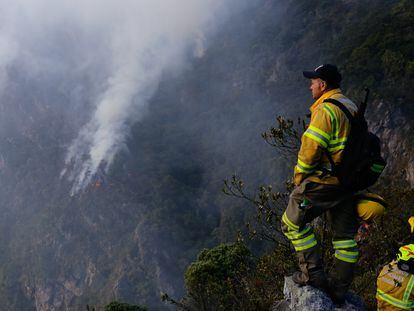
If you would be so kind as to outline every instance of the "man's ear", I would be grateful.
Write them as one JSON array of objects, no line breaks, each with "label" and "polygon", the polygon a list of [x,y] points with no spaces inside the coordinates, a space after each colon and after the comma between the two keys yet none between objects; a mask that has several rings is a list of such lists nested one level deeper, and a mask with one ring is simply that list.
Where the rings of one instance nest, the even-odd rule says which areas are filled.
[{"label": "man's ear", "polygon": [[322,91],[326,91],[327,89],[327,85],[326,81],[325,81],[321,79],[320,82],[321,89]]}]

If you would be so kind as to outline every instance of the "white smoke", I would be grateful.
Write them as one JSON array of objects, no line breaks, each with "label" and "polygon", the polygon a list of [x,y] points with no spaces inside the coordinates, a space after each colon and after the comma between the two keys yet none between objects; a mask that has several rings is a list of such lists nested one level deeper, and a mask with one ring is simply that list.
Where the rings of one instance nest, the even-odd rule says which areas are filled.
[{"label": "white smoke", "polygon": [[[73,183],[73,194],[83,188],[100,169],[107,170],[120,149],[124,148],[131,124],[140,120],[144,115],[146,105],[156,89],[163,73],[171,68],[178,69],[187,56],[203,57],[205,48],[205,33],[210,31],[226,9],[235,10],[236,0],[86,0],[60,0],[16,0],[12,2],[1,1],[0,21],[0,83],[4,87],[8,65],[16,60],[27,68],[29,75],[47,74],[58,71],[62,74],[75,71],[87,71],[101,66],[102,70],[89,72],[101,90],[100,94],[90,100],[94,103],[94,109],[89,121],[79,131],[78,135],[70,144],[61,176],[67,176]],[[62,50],[58,45],[63,36],[69,37],[72,43],[67,53],[76,53],[76,57],[64,57],[53,55],[53,49]],[[192,53],[188,53],[189,47],[193,47]]]},{"label": "white smoke", "polygon": [[129,1],[122,7],[112,8],[116,10],[113,16],[117,22],[109,35],[108,45],[112,64],[105,91],[97,101],[96,110],[90,122],[86,124],[70,147],[66,160],[66,166],[76,165],[71,177],[74,181],[74,192],[85,186],[95,174],[101,165],[105,171],[110,166],[117,152],[124,146],[130,124],[142,118],[145,106],[155,90],[163,72],[171,65],[175,66],[180,62],[188,45],[191,41],[199,38],[201,30],[219,4],[219,0],[182,0],[178,1],[152,0],[150,1]]}]

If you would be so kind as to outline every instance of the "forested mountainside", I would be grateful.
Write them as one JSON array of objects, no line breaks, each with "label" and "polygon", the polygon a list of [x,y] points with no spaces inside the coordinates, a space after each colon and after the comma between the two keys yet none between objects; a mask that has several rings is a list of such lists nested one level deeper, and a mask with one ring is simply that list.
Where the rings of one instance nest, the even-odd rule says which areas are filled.
[{"label": "forested mountainside", "polygon": [[[80,114],[90,95],[95,92],[93,78],[70,72],[66,75],[27,76],[23,68],[16,65],[9,69],[9,81],[0,101],[0,183],[1,229],[0,302],[4,310],[83,310],[88,304],[99,308],[113,300],[146,306],[151,310],[168,309],[170,305],[161,303],[160,293],[165,292],[176,300],[185,296],[184,271],[203,248],[212,248],[221,243],[232,242],[241,236],[255,256],[242,244],[230,253],[246,261],[229,263],[229,277],[242,275],[247,286],[231,288],[214,287],[222,297],[203,295],[204,288],[197,288],[206,308],[238,309],[233,300],[242,294],[247,310],[266,309],[277,296],[283,266],[289,265],[272,252],[272,243],[248,239],[245,223],[256,219],[256,209],[249,203],[222,194],[223,180],[236,174],[242,177],[251,193],[260,185],[273,185],[273,189],[285,191],[284,181],[291,177],[292,162],[283,158],[263,141],[260,134],[273,126],[277,115],[293,118],[304,115],[312,101],[302,70],[311,69],[323,63],[336,63],[344,74],[344,91],[357,101],[361,100],[363,87],[369,86],[373,93],[368,114],[373,129],[381,136],[388,163],[386,174],[377,189],[391,202],[388,216],[395,225],[374,234],[367,244],[356,285],[369,288],[366,298],[372,300],[375,271],[366,269],[387,262],[405,233],[405,217],[412,212],[414,176],[413,102],[414,98],[414,46],[413,29],[414,5],[412,1],[356,0],[318,1],[259,0],[228,17],[218,31],[210,35],[204,55],[195,59],[179,73],[166,72],[148,106],[146,116],[134,125],[127,140],[128,149],[118,153],[108,173],[99,171],[87,188],[70,197],[71,182],[60,177],[68,145],[87,118],[89,109]],[[201,310],[190,284],[196,284],[199,276],[189,271],[186,280],[193,306]],[[73,43],[70,36],[61,36],[62,50],[69,50]],[[387,250],[381,258],[372,259],[375,248]],[[219,245],[220,254],[227,254],[228,246]],[[208,252],[199,258],[210,258]]]}]

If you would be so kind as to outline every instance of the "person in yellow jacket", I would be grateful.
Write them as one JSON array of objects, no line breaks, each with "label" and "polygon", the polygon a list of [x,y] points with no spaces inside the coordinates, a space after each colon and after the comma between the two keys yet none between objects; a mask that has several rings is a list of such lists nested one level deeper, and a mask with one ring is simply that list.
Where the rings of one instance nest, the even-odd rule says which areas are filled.
[{"label": "person in yellow jacket", "polygon": [[[353,116],[357,111],[357,106],[340,91],[341,75],[335,65],[324,64],[311,71],[303,72],[304,76],[311,80],[310,90],[315,101],[310,108],[311,114],[310,124],[302,136],[300,149],[294,172],[294,182],[296,186],[290,196],[288,205],[282,217],[282,231],[292,243],[298,258],[300,270],[293,275],[293,280],[300,285],[312,285],[328,292],[336,303],[344,303],[344,296],[353,279],[353,270],[359,254],[355,237],[358,227],[357,214],[353,197],[354,193],[348,191],[341,187],[337,178],[331,174],[328,153],[336,164],[340,163],[350,130],[350,122],[344,112],[334,104],[327,101],[333,99],[342,103]],[[333,246],[335,250],[334,267],[330,276],[331,280],[330,285],[325,274],[322,257],[310,222],[325,212],[333,230]]]},{"label": "person in yellow jacket", "polygon": [[409,244],[399,248],[399,252],[396,259],[383,267],[377,279],[377,294],[376,294],[378,310],[384,311],[393,310],[414,310],[414,294],[413,290],[414,286],[414,244]]},{"label": "person in yellow jacket", "polygon": [[372,225],[379,222],[383,216],[387,207],[387,202],[380,196],[373,193],[368,192],[356,194],[354,198],[358,217],[360,224],[355,240],[359,243],[363,243],[369,236],[371,229]]}]

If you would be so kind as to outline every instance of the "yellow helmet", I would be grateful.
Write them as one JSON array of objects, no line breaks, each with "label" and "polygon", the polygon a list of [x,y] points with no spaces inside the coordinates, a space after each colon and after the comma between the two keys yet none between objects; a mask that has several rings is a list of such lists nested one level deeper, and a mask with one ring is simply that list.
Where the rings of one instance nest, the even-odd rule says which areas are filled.
[{"label": "yellow helmet", "polygon": [[414,259],[414,244],[408,244],[410,245],[406,245],[399,248],[399,252],[397,256],[397,260],[399,261],[400,260],[407,261],[410,259]]},{"label": "yellow helmet", "polygon": [[387,205],[386,201],[380,196],[376,194],[372,193],[363,193],[356,196],[356,203],[358,216],[362,219],[366,221],[371,221],[376,220],[383,216]]},{"label": "yellow helmet", "polygon": [[400,247],[397,256],[398,267],[402,270],[407,272],[412,273],[414,272],[414,244],[411,244]]}]

